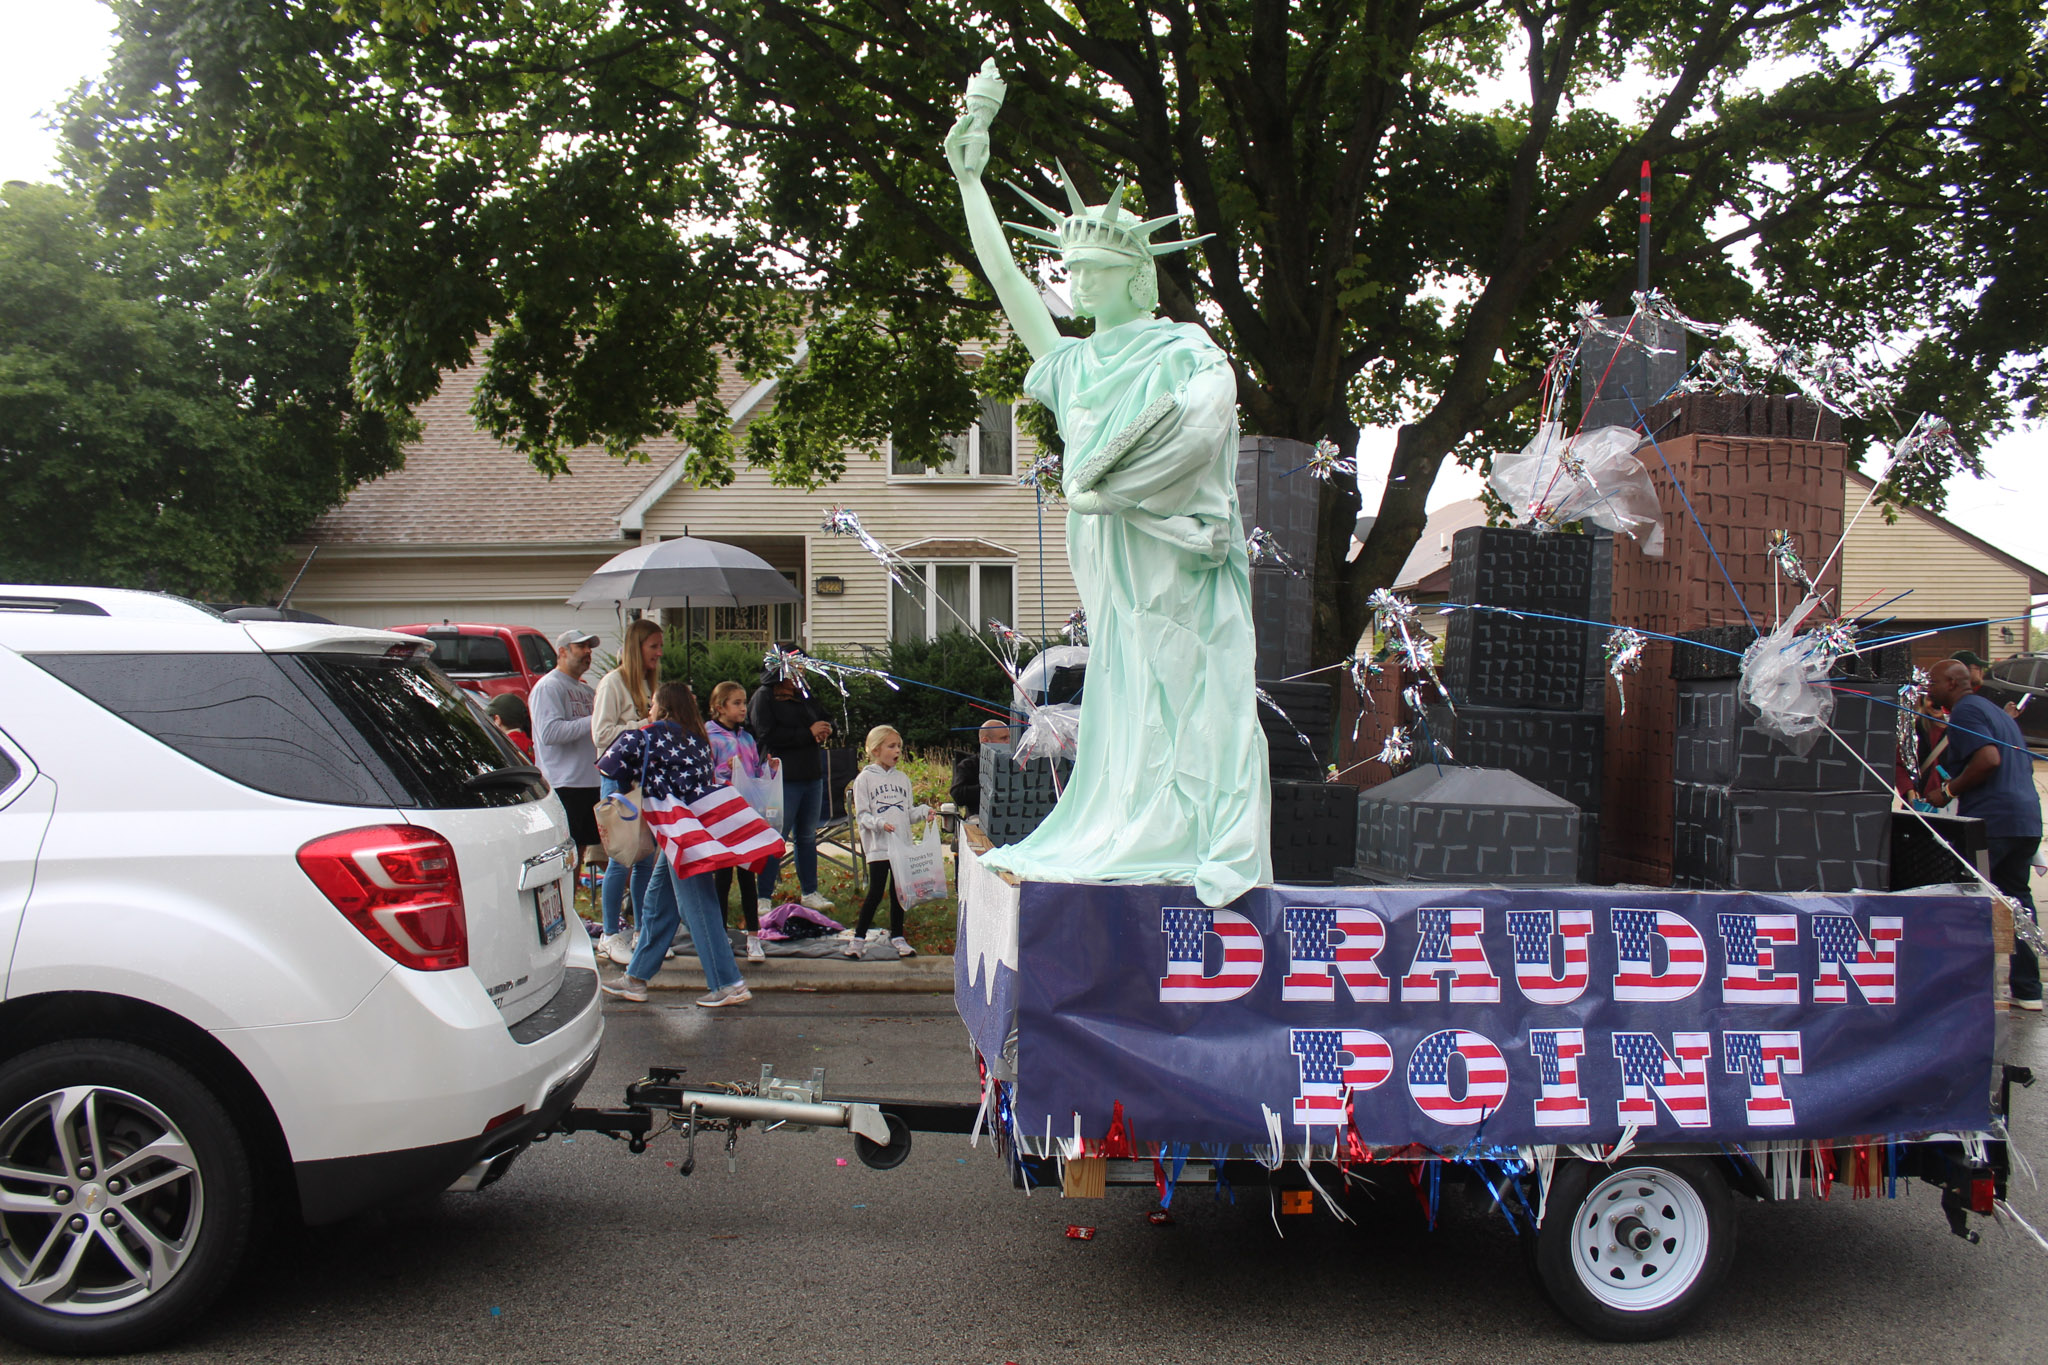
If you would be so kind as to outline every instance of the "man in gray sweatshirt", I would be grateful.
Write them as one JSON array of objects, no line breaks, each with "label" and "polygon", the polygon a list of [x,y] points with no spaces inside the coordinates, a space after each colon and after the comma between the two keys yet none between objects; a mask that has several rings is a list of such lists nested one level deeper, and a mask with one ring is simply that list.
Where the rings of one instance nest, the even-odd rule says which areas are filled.
[{"label": "man in gray sweatshirt", "polygon": [[557,665],[534,684],[529,699],[537,764],[563,804],[577,852],[578,868],[602,843],[595,816],[598,789],[597,759],[590,720],[595,702],[595,690],[581,679],[591,666],[597,635],[571,628],[556,636]]}]

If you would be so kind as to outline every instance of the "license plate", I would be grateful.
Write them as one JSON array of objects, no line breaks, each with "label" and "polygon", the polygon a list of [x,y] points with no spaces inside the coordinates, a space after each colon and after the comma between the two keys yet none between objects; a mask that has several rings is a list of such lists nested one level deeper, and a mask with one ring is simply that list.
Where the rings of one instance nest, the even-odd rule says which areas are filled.
[{"label": "license plate", "polygon": [[561,883],[557,881],[537,888],[537,915],[540,939],[543,946],[550,944],[563,934],[566,928],[566,915]]}]

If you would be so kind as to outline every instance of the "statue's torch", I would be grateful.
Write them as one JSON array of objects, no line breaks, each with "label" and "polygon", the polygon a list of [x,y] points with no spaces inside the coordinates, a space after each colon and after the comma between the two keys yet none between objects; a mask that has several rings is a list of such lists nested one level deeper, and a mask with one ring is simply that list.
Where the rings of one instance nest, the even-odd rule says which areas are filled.
[{"label": "statue's torch", "polygon": [[1007,87],[998,74],[995,58],[989,57],[977,74],[969,78],[965,89],[964,106],[966,115],[978,132],[987,133],[1005,97]]}]

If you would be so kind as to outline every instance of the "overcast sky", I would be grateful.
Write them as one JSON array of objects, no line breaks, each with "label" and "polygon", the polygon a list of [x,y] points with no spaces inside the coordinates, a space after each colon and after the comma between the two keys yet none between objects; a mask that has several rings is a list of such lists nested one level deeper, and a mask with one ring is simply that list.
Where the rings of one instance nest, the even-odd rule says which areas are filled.
[{"label": "overcast sky", "polygon": [[[54,136],[47,127],[50,113],[79,81],[97,76],[104,67],[111,39],[112,15],[96,0],[16,0],[5,43],[0,45],[0,180],[46,181],[55,178]],[[1947,515],[1963,527],[2023,559],[2048,569],[2048,551],[2039,522],[2048,488],[2048,431],[2038,427],[2005,436],[1986,455],[1988,475],[1983,481],[1964,476],[1952,486]],[[1367,507],[1377,504],[1391,450],[1390,434],[1374,433],[1360,453]],[[1477,494],[1477,477],[1450,466],[1432,491],[1430,508]]]}]

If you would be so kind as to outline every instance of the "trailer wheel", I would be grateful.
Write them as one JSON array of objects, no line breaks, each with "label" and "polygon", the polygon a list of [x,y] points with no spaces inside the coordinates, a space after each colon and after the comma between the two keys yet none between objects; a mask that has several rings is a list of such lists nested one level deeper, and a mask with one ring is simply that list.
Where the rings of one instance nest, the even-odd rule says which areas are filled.
[{"label": "trailer wheel", "polygon": [[1546,1219],[1535,1240],[1536,1271],[1554,1305],[1592,1336],[1615,1341],[1651,1340],[1669,1334],[1697,1309],[1717,1285],[1732,1260],[1735,1243],[1732,1200],[1723,1180],[1701,1160],[1658,1157],[1617,1169],[1575,1160],[1559,1168],[1550,1192]]},{"label": "trailer wheel", "polygon": [[886,1144],[877,1143],[857,1133],[854,1138],[857,1157],[868,1167],[878,1170],[888,1170],[899,1166],[908,1156],[912,1143],[912,1134],[906,1122],[895,1113],[884,1111],[882,1115],[891,1136]]}]

